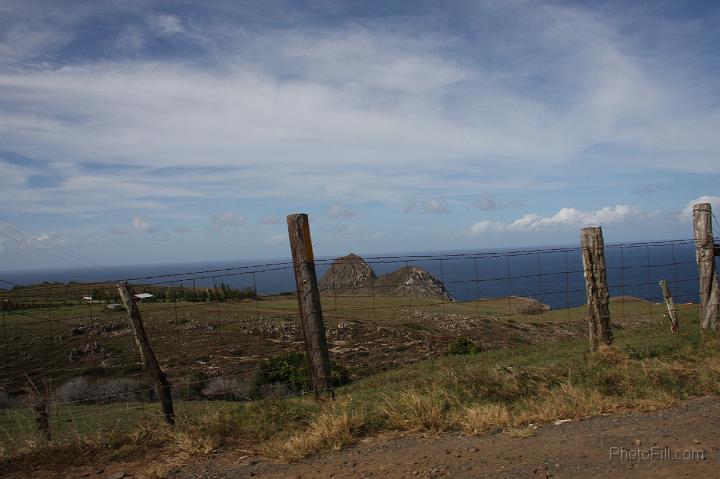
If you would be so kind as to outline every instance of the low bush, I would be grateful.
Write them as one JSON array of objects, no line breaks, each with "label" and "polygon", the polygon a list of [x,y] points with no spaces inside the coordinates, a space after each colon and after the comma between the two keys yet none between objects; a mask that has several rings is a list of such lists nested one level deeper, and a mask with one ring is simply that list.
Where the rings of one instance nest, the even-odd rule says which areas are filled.
[{"label": "low bush", "polygon": [[447,354],[452,355],[463,355],[474,354],[480,352],[480,348],[471,340],[469,338],[462,336],[464,337],[459,337],[450,342],[447,347]]},{"label": "low bush", "polygon": [[[268,389],[286,390],[290,393],[300,393],[310,391],[310,379],[305,354],[298,352],[292,352],[274,355],[261,363],[255,377],[253,389],[253,395],[262,397],[275,396]],[[348,369],[337,363],[331,361],[331,374],[333,386],[338,387],[349,383],[351,379]]]}]

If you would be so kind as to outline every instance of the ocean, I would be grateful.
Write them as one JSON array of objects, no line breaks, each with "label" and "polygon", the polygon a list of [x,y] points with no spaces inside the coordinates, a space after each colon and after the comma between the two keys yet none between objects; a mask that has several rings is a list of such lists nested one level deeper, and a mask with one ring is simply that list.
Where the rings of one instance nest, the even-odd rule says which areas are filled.
[{"label": "ocean", "polygon": [[[454,298],[459,301],[515,295],[532,297],[556,309],[584,304],[585,295],[581,256],[578,247],[536,248],[509,250],[498,249],[488,250],[414,253],[410,255],[374,255],[365,257],[378,276],[412,264],[423,267],[443,282]],[[44,282],[92,282],[130,279],[134,283],[149,283],[191,287],[209,287],[223,282],[235,288],[252,288],[265,295],[294,291],[295,287],[292,265],[288,259],[258,261],[228,261],[99,267],[79,267],[56,269],[0,272],[0,280],[26,285]],[[694,245],[690,240],[676,242],[634,243],[619,245],[606,245],[605,254],[611,296],[629,295],[656,302],[663,301],[657,281],[667,280],[676,303],[698,302],[698,276],[694,254]],[[333,258],[320,258],[315,261],[319,278],[328,268]]]}]

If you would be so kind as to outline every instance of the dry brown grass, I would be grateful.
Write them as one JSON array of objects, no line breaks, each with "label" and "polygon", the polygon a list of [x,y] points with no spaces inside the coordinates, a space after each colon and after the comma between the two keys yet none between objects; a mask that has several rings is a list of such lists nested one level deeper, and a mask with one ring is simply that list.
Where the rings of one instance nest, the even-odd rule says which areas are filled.
[{"label": "dry brown grass", "polygon": [[210,412],[201,417],[198,423],[189,427],[181,429],[167,429],[167,444],[169,449],[182,457],[189,457],[201,455],[207,455],[219,449],[226,443],[228,438],[233,437],[233,418],[227,410],[220,410]]},{"label": "dry brown grass", "polygon": [[491,403],[487,404],[481,404],[463,407],[456,420],[459,427],[465,432],[469,434],[480,434],[497,427],[506,427],[511,421],[511,414],[509,409],[505,404]]},{"label": "dry brown grass", "polygon": [[559,419],[572,419],[601,414],[614,409],[610,400],[594,390],[562,383],[560,386],[550,389],[540,394],[522,400],[515,404],[512,411],[514,425],[522,425],[532,423],[543,423]]},{"label": "dry brown grass", "polygon": [[455,416],[452,412],[453,400],[446,391],[438,389],[430,389],[428,390],[413,390],[385,396],[380,406],[380,413],[385,419],[387,425],[392,429],[411,431],[426,431],[435,432],[454,428]]},{"label": "dry brown grass", "polygon": [[537,431],[537,427],[533,425],[530,425],[522,427],[514,427],[508,428],[507,433],[510,437],[517,438],[526,438],[531,437],[535,435]]},{"label": "dry brown grass", "polygon": [[355,411],[347,411],[343,412],[334,411],[326,413],[322,413],[315,417],[307,428],[288,436],[269,441],[260,447],[260,452],[267,456],[287,460],[296,460],[319,451],[328,449],[337,450],[355,443],[361,430],[365,425],[365,419],[363,413]]}]

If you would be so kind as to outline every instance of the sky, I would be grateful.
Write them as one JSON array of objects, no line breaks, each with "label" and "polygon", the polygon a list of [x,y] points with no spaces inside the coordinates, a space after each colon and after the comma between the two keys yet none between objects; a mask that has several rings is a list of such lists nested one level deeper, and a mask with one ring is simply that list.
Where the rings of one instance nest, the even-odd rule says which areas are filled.
[{"label": "sky", "polygon": [[692,204],[703,201],[720,210],[720,2],[402,1],[70,1],[0,0],[0,270],[289,257],[285,216],[300,212],[309,214],[316,255],[365,254],[577,244],[581,227],[602,225],[606,242],[692,238]]}]

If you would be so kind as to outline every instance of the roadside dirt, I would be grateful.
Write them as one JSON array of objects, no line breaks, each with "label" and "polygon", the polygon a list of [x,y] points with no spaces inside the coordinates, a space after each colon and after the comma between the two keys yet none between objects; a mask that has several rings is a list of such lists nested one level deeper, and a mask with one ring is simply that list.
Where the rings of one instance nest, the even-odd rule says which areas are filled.
[{"label": "roadside dirt", "polygon": [[443,434],[434,436],[412,435],[393,438],[372,438],[345,450],[319,455],[294,464],[276,464],[244,458],[225,457],[172,472],[168,477],[175,478],[234,479],[254,477],[263,478],[375,478],[379,477],[416,478],[516,478],[525,477],[548,478],[616,478],[637,477],[674,478],[679,477],[720,478],[720,398],[709,397],[690,400],[670,409],[649,413],[633,413],[621,416],[608,416],[539,427],[534,436],[519,439],[504,431],[481,437],[452,434]]},{"label": "roadside dirt", "polygon": [[675,478],[720,478],[720,397],[690,399],[663,411],[599,417],[540,426],[531,437],[519,437],[508,431],[499,431],[483,436],[471,436],[455,433],[432,435],[411,434],[402,436],[369,438],[354,446],[338,451],[320,454],[292,464],[276,463],[249,456],[239,451],[230,451],[207,458],[170,466],[161,462],[162,454],[135,461],[66,469],[61,471],[38,470],[12,473],[9,478],[67,479],[71,478],[118,479],[166,478],[170,479],[319,478],[509,478],[619,478],[634,477]]}]

